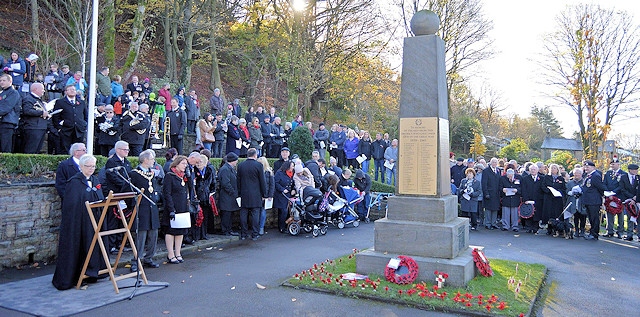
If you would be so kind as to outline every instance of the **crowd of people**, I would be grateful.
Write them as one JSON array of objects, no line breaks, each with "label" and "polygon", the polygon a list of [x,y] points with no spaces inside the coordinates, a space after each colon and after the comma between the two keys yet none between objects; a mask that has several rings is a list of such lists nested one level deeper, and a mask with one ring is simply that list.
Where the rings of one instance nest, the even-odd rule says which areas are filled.
[{"label": "crowd of people", "polygon": [[[132,259],[130,271],[138,271],[138,263],[155,269],[160,265],[154,261],[159,233],[161,233],[168,252],[166,263],[179,264],[184,262],[181,251],[183,245],[208,239],[208,234],[214,232],[213,223],[214,214],[220,217],[221,234],[257,241],[265,232],[267,205],[271,205],[277,215],[279,232],[285,233],[291,199],[309,187],[340,194],[337,186],[351,186],[370,196],[371,177],[358,168],[352,181],[350,169],[337,167],[334,159],[333,165],[326,165],[319,152],[314,150],[311,161],[303,162],[286,147],[280,148],[280,156],[272,169],[265,156],[259,157],[257,148],[248,148],[246,160],[238,164],[238,155],[232,152],[225,155],[221,165],[216,168],[210,163],[211,153],[208,149],[191,152],[188,156],[180,155],[174,147],[168,150],[164,167],[156,163],[154,150],[148,149],[138,154],[139,166],[131,166],[128,159],[132,147],[126,141],[118,140],[110,151],[105,166],[96,173],[96,157],[87,153],[85,143],[75,143],[70,146],[70,157],[59,164],[56,173],[56,189],[62,201],[61,237],[59,243],[59,260],[66,265],[57,265],[53,280],[53,285],[62,290],[73,287],[77,281],[93,235],[93,229],[84,205],[85,201],[103,200],[110,192],[119,193],[141,190],[146,197],[140,201],[132,229],[139,258]],[[95,249],[86,272],[86,282],[92,282],[101,277],[98,272],[105,267],[102,254]],[[123,238],[123,234],[112,234],[105,239],[106,250],[111,254],[118,254]],[[108,211],[102,231],[117,229],[123,226],[116,212]],[[126,199],[121,206],[126,214],[131,213],[134,201]],[[234,230],[232,226],[232,215],[239,212],[241,228]],[[178,225],[176,218],[188,217],[187,225]],[[366,208],[360,208],[357,212],[363,221],[366,216]],[[158,205],[162,206],[163,212],[159,211]]]},{"label": "crowd of people", "polygon": [[[314,147],[324,159],[327,152],[340,168],[361,169],[368,174],[373,160],[373,179],[395,185],[397,176],[397,140],[390,140],[388,133],[377,133],[373,139],[368,131],[351,129],[341,124],[334,124],[328,130],[323,122],[316,126],[311,122],[304,122],[302,116],[298,115],[287,123],[277,113],[276,108],[250,107],[244,111],[238,98],[228,103],[217,87],[209,100],[208,110],[200,100],[195,90],[188,90],[180,86],[173,95],[169,82],[156,91],[152,86],[149,77],[142,80],[135,74],[126,86],[119,75],[111,76],[109,67],[102,67],[96,75],[96,106],[94,114],[94,142],[97,154],[106,156],[117,140],[125,141],[130,145],[131,154],[137,156],[144,150],[153,148],[154,139],[160,139],[160,132],[165,133],[170,145],[183,155],[184,134],[195,135],[196,149],[208,149],[213,157],[220,158],[232,152],[241,157],[247,157],[248,149],[255,148],[259,157],[278,158],[282,148],[290,148],[290,134],[299,126],[307,127],[314,141]],[[88,123],[88,85],[80,71],[72,72],[68,65],[51,64],[45,77],[36,73],[35,62],[38,56],[32,53],[25,62],[14,52],[7,61],[0,57],[0,65],[5,73],[0,78],[0,152],[25,153],[41,153],[46,139],[48,154],[66,154],[73,143],[86,143]]]},{"label": "crowd of people", "polygon": [[[450,154],[450,165],[452,191],[459,196],[460,208],[470,219],[471,230],[476,230],[480,225],[489,230],[497,229],[517,232],[523,230],[529,233],[555,235],[563,235],[567,238],[582,237],[588,240],[598,240],[600,235],[601,217],[601,209],[606,213],[606,237],[615,237],[632,241],[636,229],[637,207],[635,203],[639,189],[638,164],[627,165],[628,172],[622,170],[620,162],[616,156],[610,162],[610,169],[604,173],[598,171],[593,161],[586,160],[581,164],[577,164],[569,171],[557,164],[545,164],[541,162],[527,162],[521,166],[514,160],[506,161],[493,157],[488,162],[482,157],[477,158],[477,162],[473,159],[455,158],[455,153]],[[586,232],[587,219],[590,225],[590,231]]]}]

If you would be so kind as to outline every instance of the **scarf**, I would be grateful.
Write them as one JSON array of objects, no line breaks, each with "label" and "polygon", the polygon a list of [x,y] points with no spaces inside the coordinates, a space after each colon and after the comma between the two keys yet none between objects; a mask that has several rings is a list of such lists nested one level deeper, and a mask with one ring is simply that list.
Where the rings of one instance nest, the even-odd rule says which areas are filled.
[{"label": "scarf", "polygon": [[178,171],[176,167],[172,167],[171,170],[174,174],[180,178],[184,178],[185,176],[185,172],[182,172]]},{"label": "scarf", "polygon": [[294,173],[293,171],[289,170],[288,171],[287,169],[286,174],[289,178],[292,178]]},{"label": "scarf", "polygon": [[246,126],[239,126],[239,128],[244,134],[246,139],[248,139],[250,135]]}]

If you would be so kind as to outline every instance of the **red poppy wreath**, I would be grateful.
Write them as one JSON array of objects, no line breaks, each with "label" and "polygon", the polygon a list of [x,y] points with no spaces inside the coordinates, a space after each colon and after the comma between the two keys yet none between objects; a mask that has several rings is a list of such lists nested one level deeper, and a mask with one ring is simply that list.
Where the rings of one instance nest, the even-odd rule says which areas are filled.
[{"label": "red poppy wreath", "polygon": [[419,270],[418,265],[415,260],[410,257],[401,255],[397,257],[400,261],[397,269],[387,266],[385,269],[385,278],[389,281],[396,284],[409,284],[416,280],[417,276],[418,278]]},{"label": "red poppy wreath", "polygon": [[475,248],[472,251],[473,259],[476,265],[476,266],[482,275],[486,277],[490,277],[493,276],[493,272],[490,266],[489,261],[484,255],[484,253]]}]

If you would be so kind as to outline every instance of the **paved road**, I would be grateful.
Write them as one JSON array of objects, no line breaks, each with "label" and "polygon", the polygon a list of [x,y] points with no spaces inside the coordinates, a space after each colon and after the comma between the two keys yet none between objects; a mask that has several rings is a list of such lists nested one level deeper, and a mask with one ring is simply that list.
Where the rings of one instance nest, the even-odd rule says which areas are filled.
[{"label": "paved road", "polygon": [[[175,316],[338,316],[347,314],[354,316],[451,316],[393,305],[296,290],[279,286],[286,277],[309,267],[314,263],[349,253],[353,248],[364,249],[373,245],[373,224],[363,224],[359,228],[331,229],[326,236],[315,238],[302,236],[294,237],[271,232],[258,242],[246,241],[235,241],[222,246],[222,250],[216,250],[184,253],[186,263],[178,265],[164,265],[157,269],[147,269],[147,275],[150,280],[171,282],[169,288],[87,312],[80,316],[111,316],[123,313],[134,316],[166,316],[163,311]],[[517,237],[513,233],[494,231],[471,232],[470,245],[484,245],[487,256],[543,264],[548,266],[551,284],[544,302],[536,311],[538,316],[637,316],[639,311],[637,289],[640,284],[640,243],[611,239],[603,239],[597,242],[556,238],[523,234]],[[0,274],[0,282],[4,283],[33,274],[33,270],[17,271],[6,270]],[[13,312],[0,309],[0,316],[20,315]],[[52,268],[45,268],[35,274],[49,274]],[[257,289],[255,282],[267,286],[265,290]]]}]

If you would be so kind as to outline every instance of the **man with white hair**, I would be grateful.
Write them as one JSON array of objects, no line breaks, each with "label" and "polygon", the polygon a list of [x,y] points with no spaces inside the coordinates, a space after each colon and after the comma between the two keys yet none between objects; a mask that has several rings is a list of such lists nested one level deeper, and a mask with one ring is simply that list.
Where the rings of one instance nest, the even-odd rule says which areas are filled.
[{"label": "man with white hair", "polygon": [[[115,148],[116,154],[107,160],[105,164],[106,174],[106,181],[102,187],[105,198],[111,190],[115,193],[119,193],[131,191],[129,184],[125,181],[132,170],[131,165],[127,158],[130,151],[129,144],[125,141],[119,141],[115,143]],[[108,236],[108,248],[112,254],[117,253],[119,245],[122,240],[122,234],[116,234]],[[107,215],[107,228],[110,230],[119,228],[123,225],[116,217],[114,213],[110,212]],[[131,204],[130,200],[127,205]]]},{"label": "man with white hair", "polygon": [[209,102],[210,102],[211,111],[209,112],[212,114],[222,114],[224,109],[225,102],[223,97],[221,95],[221,90],[218,88],[214,88],[214,93]]},{"label": "man with white hair", "polygon": [[65,195],[65,189],[68,178],[69,179],[79,172],[80,172],[79,163],[79,159],[87,152],[86,147],[83,143],[76,143],[71,145],[69,153],[72,156],[67,159],[59,163],[56,172],[56,176],[55,187],[62,201]]},{"label": "man with white hair", "polygon": [[490,161],[490,166],[483,171],[482,184],[482,191],[484,196],[483,205],[486,211],[485,215],[484,224],[485,228],[490,230],[499,228],[496,224],[497,217],[497,213],[500,208],[500,191],[499,184],[502,171],[497,167],[498,163],[498,159],[494,157]]}]

